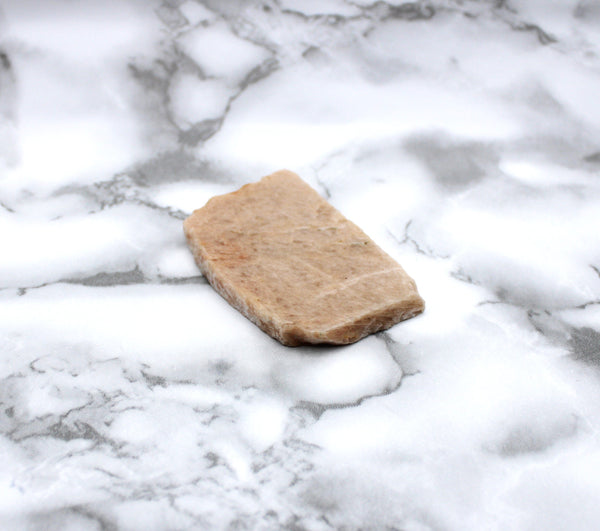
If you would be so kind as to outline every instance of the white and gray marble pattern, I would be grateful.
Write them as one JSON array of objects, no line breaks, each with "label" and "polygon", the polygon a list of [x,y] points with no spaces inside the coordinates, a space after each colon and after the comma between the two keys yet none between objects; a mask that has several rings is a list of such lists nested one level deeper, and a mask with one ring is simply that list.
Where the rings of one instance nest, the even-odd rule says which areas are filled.
[{"label": "white and gray marble pattern", "polygon": [[[5,530],[362,530],[596,530],[600,528],[600,2],[596,0],[197,0],[0,0],[0,529]],[[404,266],[428,304],[424,314],[348,347],[282,347],[224,302],[200,275],[183,238],[182,220],[209,199],[282,168],[293,169]]]}]

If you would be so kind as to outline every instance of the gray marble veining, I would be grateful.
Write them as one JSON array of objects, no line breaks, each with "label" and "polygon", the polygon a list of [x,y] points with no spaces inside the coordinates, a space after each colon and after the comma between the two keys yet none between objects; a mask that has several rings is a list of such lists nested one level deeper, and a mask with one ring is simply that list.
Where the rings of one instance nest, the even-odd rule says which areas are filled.
[{"label": "gray marble veining", "polygon": [[[346,529],[459,530],[597,530],[600,523],[600,5],[596,0],[422,1],[411,2],[354,0],[181,1],[5,0],[0,3],[0,527],[4,530]],[[211,198],[283,167],[297,172],[403,265],[428,303],[424,315],[344,348],[286,348],[269,338],[225,303],[201,277],[182,236],[182,219]]]}]

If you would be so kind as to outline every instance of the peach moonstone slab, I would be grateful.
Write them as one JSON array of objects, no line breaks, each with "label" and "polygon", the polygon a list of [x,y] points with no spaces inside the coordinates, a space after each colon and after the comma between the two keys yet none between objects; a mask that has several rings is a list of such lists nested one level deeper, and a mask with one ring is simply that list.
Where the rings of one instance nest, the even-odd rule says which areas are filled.
[{"label": "peach moonstone slab", "polygon": [[292,346],[308,343],[348,344],[421,313],[424,309],[424,301],[419,295],[415,283],[398,263],[377,246],[361,229],[348,220],[294,173],[284,169],[228,194],[214,197],[184,221],[184,231],[198,266],[213,287],[233,306],[264,331],[285,345]]}]

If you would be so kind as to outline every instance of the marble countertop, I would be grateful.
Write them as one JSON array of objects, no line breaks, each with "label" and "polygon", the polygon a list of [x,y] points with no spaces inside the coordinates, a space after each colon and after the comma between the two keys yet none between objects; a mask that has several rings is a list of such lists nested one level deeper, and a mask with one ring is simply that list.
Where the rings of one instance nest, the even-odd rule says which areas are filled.
[{"label": "marble countertop", "polygon": [[[394,530],[597,530],[600,525],[600,7],[598,0],[437,0],[412,2],[355,0],[180,1],[0,1],[0,527],[4,530],[181,530],[185,529]],[[209,199],[282,168],[295,171],[366,232],[414,277],[427,304],[425,314],[347,347],[282,347],[221,300],[200,275],[183,238],[182,219]]]}]

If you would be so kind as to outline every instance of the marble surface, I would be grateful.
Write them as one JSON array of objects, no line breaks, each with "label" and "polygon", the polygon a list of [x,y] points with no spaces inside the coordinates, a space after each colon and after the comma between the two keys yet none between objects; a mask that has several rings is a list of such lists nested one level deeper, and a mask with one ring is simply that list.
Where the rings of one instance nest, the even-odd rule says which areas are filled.
[{"label": "marble surface", "polygon": [[[599,0],[395,1],[344,0],[186,1],[1,0],[0,5],[0,525],[3,530],[355,529],[424,530],[596,530],[600,525],[600,8]],[[183,239],[182,220],[209,198],[284,167],[296,171],[400,262],[416,281],[428,307],[423,315],[346,348],[290,348],[277,344],[225,303],[200,276]]]}]

